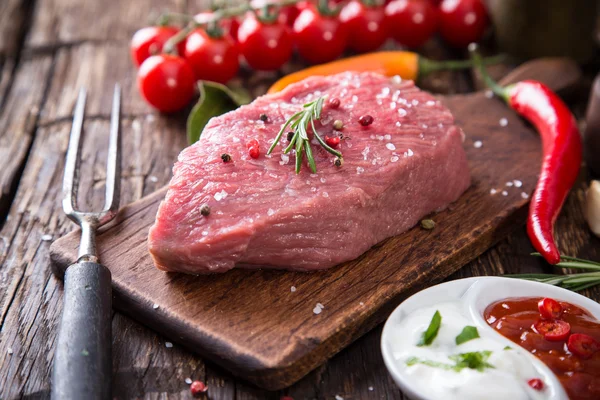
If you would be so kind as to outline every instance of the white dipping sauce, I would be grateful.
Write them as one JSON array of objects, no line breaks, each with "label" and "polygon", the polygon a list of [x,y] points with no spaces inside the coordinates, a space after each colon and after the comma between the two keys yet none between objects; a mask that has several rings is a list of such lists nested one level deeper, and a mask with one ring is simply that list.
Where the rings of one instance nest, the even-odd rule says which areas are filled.
[{"label": "white dipping sauce", "polygon": [[[548,399],[550,394],[549,382],[544,381],[544,389],[540,391],[532,389],[527,382],[533,378],[543,379],[542,375],[534,366],[525,351],[515,344],[510,345],[511,349],[505,349],[507,344],[478,327],[479,338],[473,339],[458,345],[454,342],[465,326],[476,326],[471,319],[464,313],[461,302],[445,302],[432,307],[427,307],[416,310],[405,317],[394,329],[397,333],[390,336],[394,359],[423,396],[428,399],[461,400],[495,400]],[[475,369],[463,368],[460,372],[419,364],[408,366],[406,361],[413,357],[453,365],[453,361],[447,358],[452,355],[479,351],[491,351],[492,353],[486,361],[495,368],[486,368],[481,372]],[[418,347],[417,344],[430,323],[436,309],[441,315],[442,319],[438,334],[430,345]]]}]

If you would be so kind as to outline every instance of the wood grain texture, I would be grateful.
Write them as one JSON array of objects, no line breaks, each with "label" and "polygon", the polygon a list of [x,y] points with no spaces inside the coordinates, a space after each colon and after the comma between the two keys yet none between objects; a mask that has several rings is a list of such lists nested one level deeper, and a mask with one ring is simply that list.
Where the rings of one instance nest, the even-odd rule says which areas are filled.
[{"label": "wood grain texture", "polygon": [[[129,33],[144,25],[147,17],[165,8],[185,7],[192,13],[207,5],[205,1],[113,0],[94,2],[87,0],[5,0],[0,2],[0,131],[3,147],[12,134],[28,140],[32,146],[19,156],[0,157],[0,176],[10,176],[15,193],[4,196],[6,206],[0,216],[0,287],[0,399],[49,399],[49,375],[52,362],[56,327],[62,309],[62,285],[49,273],[49,242],[40,239],[45,235],[57,238],[73,228],[60,211],[60,179],[75,90],[82,84],[92,88],[89,100],[91,120],[103,125],[88,125],[85,169],[93,174],[82,176],[81,204],[96,208],[102,200],[106,116],[110,105],[110,95],[114,81],[133,82],[135,73],[126,55]],[[380,328],[376,328],[288,389],[271,393],[251,385],[178,345],[168,348],[163,337],[117,311],[113,316],[114,384],[113,398],[118,399],[190,399],[189,387],[183,380],[188,377],[205,381],[209,386],[209,398],[213,400],[246,399],[278,399],[284,394],[300,399],[332,400],[337,395],[347,399],[406,399],[389,378],[380,357],[379,346]],[[140,148],[124,164],[123,202],[138,199],[167,184],[173,159],[184,144],[184,114],[166,118],[152,113],[141,102],[136,91],[128,91],[124,103],[126,137],[123,144],[130,150]],[[528,256],[532,250],[524,229],[519,230],[454,274],[449,279],[488,274],[552,271],[543,261]],[[586,184],[583,178],[567,201],[557,224],[557,237],[561,250],[571,255],[599,260],[600,241],[589,234],[582,216],[583,194]],[[469,73],[442,73],[429,76],[420,86],[435,92],[458,93],[473,90]],[[256,94],[263,94],[275,75],[244,71],[242,80]],[[463,55],[447,49],[432,41],[421,51],[433,58],[457,58]],[[21,117],[30,112],[29,131],[9,130],[7,124]],[[53,93],[30,101],[28,95],[20,97],[27,86],[34,93],[47,84]],[[585,92],[578,98],[572,98],[574,110],[585,110]],[[593,299],[600,299],[600,289],[584,292]],[[6,174],[15,159],[21,157],[21,166]],[[1,104],[14,104],[9,119]],[[295,62],[284,69],[289,71],[302,66]],[[30,62],[47,63],[49,67],[31,66]],[[15,18],[12,10],[17,10],[24,18]],[[101,52],[95,64],[95,47]],[[10,57],[5,49],[8,42],[11,47]],[[113,48],[105,48],[105,37]],[[38,106],[38,118],[32,111]],[[101,60],[109,54],[115,58]],[[27,41],[29,31],[35,31]]]},{"label": "wood grain texture", "polygon": [[[290,385],[381,321],[398,301],[412,291],[442,279],[485,250],[508,233],[509,228],[524,221],[522,209],[528,202],[522,195],[531,192],[535,184],[540,147],[537,135],[496,99],[487,99],[481,93],[441,97],[467,135],[465,143],[472,177],[472,186],[450,209],[432,216],[438,224],[432,232],[417,228],[381,243],[357,259],[326,271],[308,274],[287,272],[234,270],[222,275],[198,277],[164,273],[155,269],[147,251],[146,235],[166,191],[160,191],[124,209],[115,222],[99,235],[98,244],[101,260],[112,270],[115,295],[115,307],[180,343],[206,356],[259,386],[275,390]],[[63,269],[75,260],[79,237],[76,232],[55,242],[50,250],[55,265]],[[519,178],[524,184],[519,188],[506,188],[505,183]],[[312,311],[318,301],[326,307],[318,317]],[[498,120],[508,118],[508,128],[500,127]],[[483,141],[483,148],[474,148],[474,141]],[[497,195],[490,195],[490,188],[497,188]],[[290,287],[295,286],[298,290],[291,294]],[[153,303],[161,307],[156,310],[152,308]]]}]

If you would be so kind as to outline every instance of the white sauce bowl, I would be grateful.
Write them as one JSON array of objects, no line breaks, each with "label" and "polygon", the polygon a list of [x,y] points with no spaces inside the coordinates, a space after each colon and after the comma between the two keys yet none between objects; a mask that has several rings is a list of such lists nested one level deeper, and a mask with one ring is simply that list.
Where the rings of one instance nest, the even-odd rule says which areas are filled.
[{"label": "white sauce bowl", "polygon": [[[396,383],[409,398],[416,400],[438,400],[427,397],[407,372],[407,366],[394,356],[394,346],[398,346],[398,338],[405,337],[408,332],[402,330],[401,326],[404,319],[414,311],[428,307],[434,307],[439,304],[450,302],[462,302],[465,308],[465,314],[470,316],[472,326],[476,326],[482,337],[486,336],[507,346],[518,347],[515,343],[503,336],[487,324],[483,317],[484,310],[491,304],[497,301],[513,297],[549,297],[557,300],[564,301],[588,310],[594,317],[600,320],[600,305],[586,297],[565,289],[541,283],[511,278],[493,277],[475,277],[452,281],[440,284],[421,291],[412,296],[399,305],[391,314],[385,324],[381,339],[381,349],[385,365]],[[548,367],[531,353],[523,349],[526,355],[543,380],[547,385],[547,399],[554,400],[563,400],[568,398],[560,382]]]}]

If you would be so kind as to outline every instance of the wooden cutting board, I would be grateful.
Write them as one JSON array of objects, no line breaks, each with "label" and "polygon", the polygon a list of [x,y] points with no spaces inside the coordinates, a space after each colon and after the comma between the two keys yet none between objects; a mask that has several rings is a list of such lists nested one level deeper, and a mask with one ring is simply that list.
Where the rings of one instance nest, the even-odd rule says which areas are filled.
[{"label": "wooden cutting board", "polygon": [[[100,259],[112,272],[115,308],[195,352],[199,353],[255,384],[270,389],[278,389],[291,384],[382,321],[401,300],[417,290],[440,281],[480,254],[525,221],[528,198],[535,186],[541,156],[540,143],[537,133],[497,99],[487,98],[482,91],[471,94],[440,97],[466,133],[465,146],[472,176],[472,185],[449,209],[431,216],[436,222],[435,230],[429,231],[416,227],[403,234],[380,243],[357,259],[322,272],[304,273],[264,270],[233,270],[222,275],[196,276],[161,272],[154,267],[147,251],[147,234],[166,189],[162,189],[122,209],[116,219],[100,231],[98,241]],[[67,266],[75,260],[80,232],[75,231],[56,241],[51,247],[51,257],[57,274],[62,275]],[[525,78],[541,78],[557,90],[570,82],[572,74],[547,74],[549,66],[544,63],[534,64],[514,71],[504,82]],[[318,302],[324,306],[319,314],[312,312]]]}]

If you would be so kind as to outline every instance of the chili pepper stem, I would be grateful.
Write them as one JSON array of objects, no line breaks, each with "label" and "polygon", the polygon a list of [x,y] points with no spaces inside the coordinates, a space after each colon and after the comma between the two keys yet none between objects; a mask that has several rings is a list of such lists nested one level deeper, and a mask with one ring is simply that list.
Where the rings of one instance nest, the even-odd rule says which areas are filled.
[{"label": "chili pepper stem", "polygon": [[502,99],[507,103],[509,103],[509,87],[503,87],[493,80],[487,72],[484,65],[482,58],[478,51],[477,45],[472,42],[469,46],[469,51],[474,65],[479,70],[486,85],[495,94]]},{"label": "chili pepper stem", "polygon": [[[475,65],[473,60],[446,60],[442,61],[434,60],[420,56],[418,60],[419,65],[418,80],[433,72],[444,70],[458,70],[471,68]],[[482,61],[484,65],[492,65],[503,61],[507,57],[503,54],[485,58]]]}]

